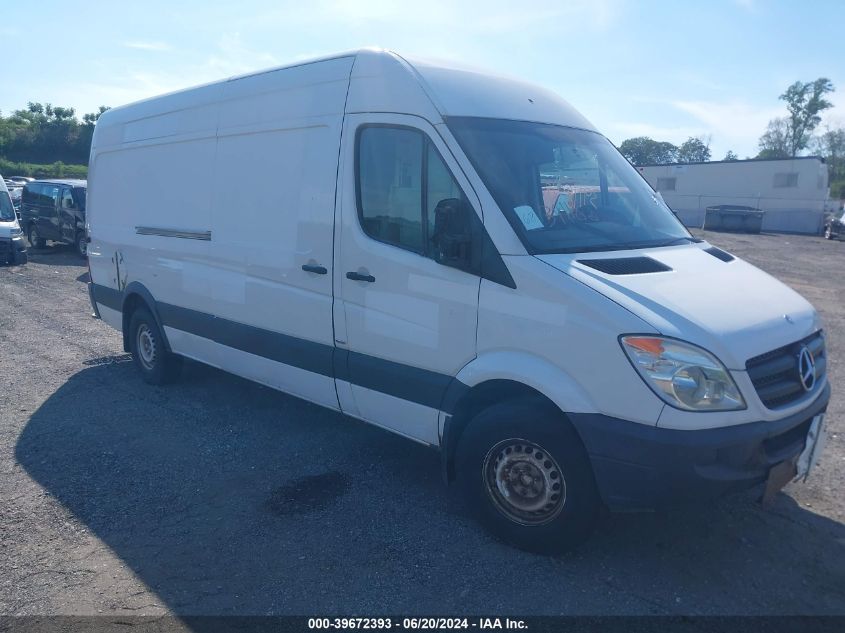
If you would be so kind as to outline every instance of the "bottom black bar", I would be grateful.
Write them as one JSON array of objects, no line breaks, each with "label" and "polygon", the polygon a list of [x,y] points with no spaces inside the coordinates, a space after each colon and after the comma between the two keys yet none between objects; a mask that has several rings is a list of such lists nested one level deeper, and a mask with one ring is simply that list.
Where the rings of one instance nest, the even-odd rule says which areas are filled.
[{"label": "bottom black bar", "polygon": [[353,630],[380,631],[528,631],[540,633],[582,632],[623,633],[657,632],[662,633],[734,633],[748,631],[759,633],[839,633],[845,629],[845,614],[834,616],[544,616],[540,617],[506,616],[239,616],[0,616],[0,633],[63,633],[77,631],[97,633],[158,633],[185,632],[208,633],[248,633]]}]

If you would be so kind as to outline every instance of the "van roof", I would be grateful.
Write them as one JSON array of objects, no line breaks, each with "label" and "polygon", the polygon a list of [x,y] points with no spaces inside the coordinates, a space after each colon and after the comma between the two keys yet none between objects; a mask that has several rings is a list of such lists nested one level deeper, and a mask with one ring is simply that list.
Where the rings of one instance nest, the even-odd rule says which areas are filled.
[{"label": "van roof", "polygon": [[87,180],[81,179],[40,179],[26,183],[25,186],[42,183],[45,184],[50,184],[65,185],[75,187],[87,187]]},{"label": "van roof", "polygon": [[391,51],[379,49],[362,49],[308,60],[237,76],[110,109],[101,116],[97,127],[124,124],[212,103],[221,98],[221,87],[227,84],[280,71],[335,61],[349,59],[346,75],[352,79],[346,112],[386,112],[409,113],[431,118],[466,116],[512,119],[556,124],[593,130],[593,125],[555,92],[521,80],[503,77],[457,63],[404,57]]}]

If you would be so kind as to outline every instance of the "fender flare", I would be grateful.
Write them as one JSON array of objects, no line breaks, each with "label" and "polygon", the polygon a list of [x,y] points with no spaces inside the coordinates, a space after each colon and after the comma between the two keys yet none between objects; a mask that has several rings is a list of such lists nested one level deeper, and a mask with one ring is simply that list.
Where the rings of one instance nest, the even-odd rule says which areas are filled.
[{"label": "fender flare", "polygon": [[453,478],[453,461],[459,438],[471,417],[473,408],[468,406],[475,394],[489,385],[494,398],[487,405],[517,397],[540,397],[554,404],[564,416],[569,413],[592,413],[598,410],[575,379],[550,361],[527,353],[507,350],[502,350],[483,354],[464,366],[447,388],[441,408],[440,425],[441,466],[444,479],[448,484]]},{"label": "fender flare", "polygon": [[164,325],[157,308],[157,303],[150,291],[141,283],[137,281],[132,281],[124,288],[123,295],[122,309],[123,319],[123,336],[124,350],[129,352],[128,325],[128,321],[131,316],[127,310],[127,304],[135,297],[139,297],[150,311],[154,318],[163,338],[165,348],[168,353],[172,352],[166,333],[164,329]]}]

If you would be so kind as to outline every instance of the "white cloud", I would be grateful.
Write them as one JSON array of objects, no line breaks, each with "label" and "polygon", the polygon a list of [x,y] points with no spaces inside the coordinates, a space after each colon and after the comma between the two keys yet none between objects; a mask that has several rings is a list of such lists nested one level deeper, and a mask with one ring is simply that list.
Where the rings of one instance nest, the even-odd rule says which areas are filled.
[{"label": "white cloud", "polygon": [[743,101],[716,102],[712,101],[677,100],[669,103],[674,107],[701,122],[706,132],[713,135],[714,144],[721,148],[731,148],[741,154],[756,154],[759,137],[763,134],[769,121],[786,113],[782,105],[762,108]]},{"label": "white cloud", "polygon": [[171,51],[172,47],[168,43],[157,41],[127,41],[122,44],[128,48],[145,51],[158,52],[164,52]]},{"label": "white cloud", "polygon": [[220,38],[217,45],[217,50],[207,58],[204,65],[195,70],[203,77],[200,81],[207,81],[221,78],[226,75],[232,75],[241,74],[269,67],[281,65],[280,61],[269,52],[253,49],[246,45],[237,31],[233,33],[224,33]]},{"label": "white cloud", "polygon": [[203,59],[190,63],[183,63],[176,69],[148,70],[149,64],[143,65],[144,71],[133,68],[107,82],[87,82],[72,91],[85,97],[79,105],[79,112],[94,111],[99,104],[117,106],[241,74],[280,65],[280,61],[270,53],[247,46],[237,32],[221,35],[212,53]]},{"label": "white cloud", "polygon": [[410,27],[417,30],[425,28],[449,32],[459,25],[463,33],[495,35],[545,25],[558,26],[564,21],[581,29],[590,28],[605,29],[618,20],[625,0],[570,0],[566,2],[550,3],[546,6],[532,5],[520,5],[509,0],[466,0],[458,3],[453,0],[429,0],[425,2],[408,3],[391,0],[314,0],[310,3],[242,17],[237,23],[238,28],[275,28],[280,25],[288,26],[295,24],[312,27],[330,24],[352,30],[368,27],[390,25],[391,29]]},{"label": "white cloud", "polygon": [[699,136],[709,132],[704,126],[664,126],[639,122],[617,122],[608,124],[609,136],[618,143],[628,138],[640,136],[647,136],[656,140],[667,141],[677,145],[692,136]]}]

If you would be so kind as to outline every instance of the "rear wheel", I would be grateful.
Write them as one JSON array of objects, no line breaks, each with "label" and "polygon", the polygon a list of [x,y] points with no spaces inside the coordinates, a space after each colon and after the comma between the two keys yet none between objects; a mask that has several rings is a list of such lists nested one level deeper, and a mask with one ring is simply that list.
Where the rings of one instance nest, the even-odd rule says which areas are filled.
[{"label": "rear wheel", "polygon": [[84,231],[80,231],[76,236],[75,241],[75,246],[76,252],[79,256],[83,258],[87,258],[87,237]]},{"label": "rear wheel", "polygon": [[151,313],[145,308],[139,308],[133,313],[130,323],[130,350],[136,366],[140,371],[146,383],[160,385],[173,382],[179,377],[182,365],[182,358],[169,352],[165,348],[163,336],[159,327]]},{"label": "rear wheel", "polygon": [[459,442],[456,462],[458,478],[468,503],[485,526],[499,538],[522,549],[545,553],[559,553],[573,548],[588,537],[593,528],[600,504],[589,459],[575,430],[557,409],[548,403],[532,399],[497,404],[479,413],[470,423]]},{"label": "rear wheel", "polygon": [[31,223],[27,228],[27,239],[30,244],[32,248],[43,249],[46,245],[46,241],[38,235],[37,229],[35,225]]}]

